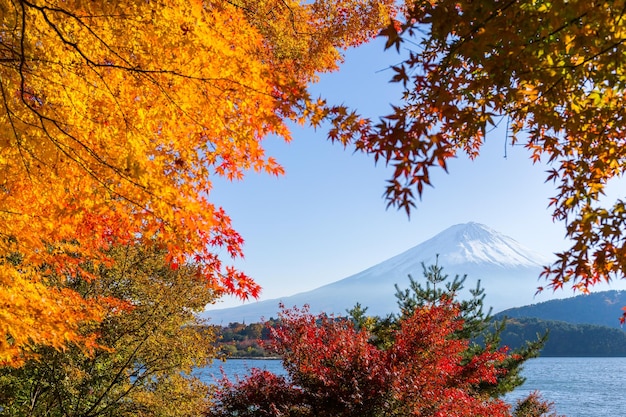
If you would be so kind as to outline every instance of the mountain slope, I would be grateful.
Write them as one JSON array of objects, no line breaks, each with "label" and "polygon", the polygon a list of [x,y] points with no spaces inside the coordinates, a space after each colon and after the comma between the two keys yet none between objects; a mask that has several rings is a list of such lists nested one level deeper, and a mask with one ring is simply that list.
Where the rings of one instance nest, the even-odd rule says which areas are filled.
[{"label": "mountain slope", "polygon": [[560,300],[554,300],[505,310],[499,313],[499,317],[505,316],[509,318],[534,318],[544,320],[560,321],[577,324],[592,324],[620,328],[619,319],[623,312],[622,307],[626,306],[626,291],[612,290],[587,294]]},{"label": "mountain slope", "polygon": [[595,357],[605,357],[609,356],[618,357],[626,357],[626,332],[618,328],[589,324],[574,324],[561,321],[545,320],[534,318],[513,318],[507,320],[507,325],[501,336],[501,344],[516,349],[525,345],[528,340],[536,340],[537,336],[549,332],[548,340],[541,352],[540,356]]},{"label": "mountain slope", "polygon": [[[264,318],[276,317],[279,302],[283,302],[287,307],[309,304],[312,312],[322,312],[342,314],[357,302],[368,307],[368,314],[385,315],[396,310],[395,292],[394,285],[398,284],[402,288],[408,287],[408,274],[419,281],[422,277],[422,263],[429,265],[437,261],[448,275],[467,274],[466,289],[475,287],[479,279],[487,294],[485,305],[493,307],[496,311],[554,298],[554,294],[543,294],[535,299],[534,295],[539,284],[538,278],[543,266],[549,262],[547,258],[522,246],[512,238],[503,235],[481,224],[467,223],[450,227],[434,237],[388,260],[349,277],[313,290],[280,299],[255,302],[237,307],[206,312],[212,323],[225,324],[232,322],[254,322]],[[562,298],[572,294],[567,292],[562,292]]]}]

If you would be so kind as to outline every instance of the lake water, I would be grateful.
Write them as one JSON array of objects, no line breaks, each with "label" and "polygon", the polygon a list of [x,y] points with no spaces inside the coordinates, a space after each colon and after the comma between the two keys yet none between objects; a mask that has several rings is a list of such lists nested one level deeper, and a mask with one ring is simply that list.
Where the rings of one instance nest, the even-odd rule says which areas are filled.
[{"label": "lake water", "polygon": [[[526,383],[513,392],[506,396],[505,400],[512,403],[536,390],[540,391],[544,399],[555,402],[557,414],[569,417],[626,417],[626,358],[538,358],[527,361],[524,367],[523,376],[527,378]],[[229,360],[224,363],[216,362],[212,366],[198,370],[196,374],[207,383],[214,382],[221,377],[220,368],[232,379],[236,375],[245,376],[252,367],[263,368],[278,374],[284,374],[281,361],[277,360]]]},{"label": "lake water", "polygon": [[534,390],[540,391],[544,398],[555,403],[557,413],[572,417],[596,417],[601,416],[626,417],[626,358],[536,358],[528,361],[524,366],[523,376],[527,378],[525,384],[506,397],[507,401],[512,402],[516,399],[524,397]]}]

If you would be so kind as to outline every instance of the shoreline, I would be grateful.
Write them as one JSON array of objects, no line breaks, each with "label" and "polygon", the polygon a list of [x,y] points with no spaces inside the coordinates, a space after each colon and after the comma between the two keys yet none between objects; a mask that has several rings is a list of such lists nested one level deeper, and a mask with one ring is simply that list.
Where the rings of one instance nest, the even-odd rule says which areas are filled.
[{"label": "shoreline", "polygon": [[252,357],[246,356],[242,356],[240,357],[228,357],[224,359],[227,360],[281,360],[282,358],[278,356],[258,357],[250,356]]}]

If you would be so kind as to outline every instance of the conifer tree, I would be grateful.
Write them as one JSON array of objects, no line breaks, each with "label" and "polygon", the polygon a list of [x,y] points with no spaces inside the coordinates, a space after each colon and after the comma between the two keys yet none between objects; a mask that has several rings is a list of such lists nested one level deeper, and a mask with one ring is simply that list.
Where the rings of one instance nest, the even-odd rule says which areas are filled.
[{"label": "conifer tree", "polygon": [[[364,320],[366,311],[359,306],[349,312],[358,327],[369,326],[378,345],[390,345],[389,337],[402,321],[411,316],[416,310],[448,302],[452,300],[458,303],[460,313],[459,317],[464,325],[451,336],[457,339],[470,341],[465,355],[467,360],[486,351],[494,352],[501,347],[500,336],[505,327],[505,320],[495,322],[491,314],[491,307],[486,313],[484,304],[485,292],[478,280],[476,287],[469,290],[470,299],[459,299],[459,293],[463,290],[467,275],[462,276],[456,275],[452,278],[443,272],[444,268],[437,262],[428,266],[422,263],[424,284],[409,275],[409,289],[400,289],[396,284],[396,296],[400,313],[390,315],[384,318],[369,318],[369,324]],[[524,381],[520,374],[522,364],[527,360],[538,356],[547,339],[547,333],[532,341],[527,341],[527,345],[510,353],[499,366],[507,371],[499,376],[496,384],[483,384],[481,388],[493,396],[501,396],[521,385]]]}]

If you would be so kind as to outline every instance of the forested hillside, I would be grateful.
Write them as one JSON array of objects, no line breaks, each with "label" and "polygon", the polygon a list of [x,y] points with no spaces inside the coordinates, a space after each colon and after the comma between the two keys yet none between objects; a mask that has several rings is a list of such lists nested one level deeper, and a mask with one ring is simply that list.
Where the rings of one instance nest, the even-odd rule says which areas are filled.
[{"label": "forested hillside", "polygon": [[568,357],[595,356],[626,356],[626,332],[619,329],[596,325],[584,324],[574,324],[561,321],[544,320],[533,318],[516,318],[507,320],[507,324],[502,336],[502,344],[514,349],[523,345],[528,340],[535,340],[538,334],[542,335],[548,330],[549,336],[540,356],[564,356]]},{"label": "forested hillside", "polygon": [[240,358],[243,357],[265,357],[269,355],[265,351],[261,345],[261,340],[268,340],[269,336],[269,329],[268,324],[258,323],[247,324],[235,323],[231,323],[227,326],[215,326],[213,327],[217,335],[217,343],[220,353],[228,357]]},{"label": "forested hillside", "polygon": [[553,320],[579,324],[592,324],[620,328],[620,318],[623,312],[622,307],[626,305],[626,291],[605,291],[563,299],[554,300],[506,310],[499,313],[495,317],[506,317],[513,318],[530,317],[545,320]]},{"label": "forested hillside", "polygon": [[[541,356],[563,356],[567,357],[588,356],[626,356],[626,333],[620,329],[597,325],[568,323],[563,321],[545,320],[534,318],[513,318],[507,320],[507,324],[502,336],[502,344],[514,349],[518,348],[530,340],[536,340],[537,336],[549,331],[549,338],[541,352]],[[222,354],[228,357],[240,358],[245,357],[266,357],[271,355],[262,348],[262,340],[269,340],[269,327],[261,323],[246,324],[236,323],[231,323],[227,326],[214,328],[219,337],[217,344]]]}]

